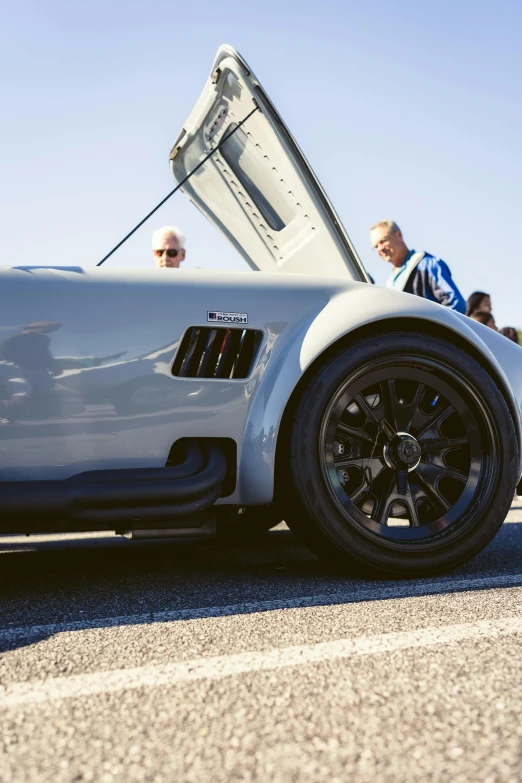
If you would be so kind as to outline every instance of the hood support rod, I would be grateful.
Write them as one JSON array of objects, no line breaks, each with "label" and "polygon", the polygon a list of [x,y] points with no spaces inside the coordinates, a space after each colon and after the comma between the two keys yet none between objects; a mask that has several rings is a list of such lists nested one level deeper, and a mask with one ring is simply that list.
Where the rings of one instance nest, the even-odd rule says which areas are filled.
[{"label": "hood support rod", "polygon": [[214,149],[212,149],[190,173],[150,212],[95,266],[100,266],[134,234],[177,190],[179,190],[189,179],[234,133],[258,110],[260,110],[257,104],[246,117],[238,123],[236,127],[221,140]]}]

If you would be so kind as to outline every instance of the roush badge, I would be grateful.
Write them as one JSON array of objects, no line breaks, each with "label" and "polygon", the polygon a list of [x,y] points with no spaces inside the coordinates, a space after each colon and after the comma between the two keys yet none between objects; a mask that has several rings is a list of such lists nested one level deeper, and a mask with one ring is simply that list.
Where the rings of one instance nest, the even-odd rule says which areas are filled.
[{"label": "roush badge", "polygon": [[210,322],[233,324],[244,324],[248,323],[248,317],[246,313],[225,312],[213,311],[207,311],[207,321]]}]

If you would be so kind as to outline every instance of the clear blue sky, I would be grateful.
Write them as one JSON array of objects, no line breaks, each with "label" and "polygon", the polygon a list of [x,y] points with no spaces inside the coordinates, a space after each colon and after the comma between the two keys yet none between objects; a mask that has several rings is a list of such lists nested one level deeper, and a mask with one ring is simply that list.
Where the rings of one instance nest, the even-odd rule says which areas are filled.
[{"label": "clear blue sky", "polygon": [[[475,288],[491,292],[498,325],[522,325],[522,277],[518,241],[522,211],[521,129],[522,125],[522,4],[513,0],[420,2],[271,0],[262,3],[156,0],[97,0],[18,2],[4,5],[0,35],[1,106],[0,141],[0,264],[94,264],[173,186],[168,165],[169,150],[201,90],[219,44],[232,43],[252,65],[319,176],[370,273],[383,284],[389,269],[369,247],[368,228],[375,220],[390,217],[399,222],[409,245],[444,257],[465,297]],[[149,266],[151,230],[173,222],[187,233],[187,266],[242,267],[242,259],[181,194],[177,194],[108,263],[116,268]]]}]

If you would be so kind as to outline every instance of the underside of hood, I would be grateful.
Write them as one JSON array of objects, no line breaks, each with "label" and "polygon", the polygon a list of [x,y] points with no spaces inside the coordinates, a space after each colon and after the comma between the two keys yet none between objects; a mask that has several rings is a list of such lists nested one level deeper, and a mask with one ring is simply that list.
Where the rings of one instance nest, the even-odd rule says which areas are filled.
[{"label": "underside of hood", "polygon": [[[224,46],[219,49],[203,92],[174,145],[170,156],[172,173],[177,182],[181,182],[214,149],[214,153],[181,187],[188,197],[231,242],[253,269],[272,272],[277,271],[344,277],[365,282],[369,279],[356,252],[327,197],[304,156],[248,65],[232,47]],[[253,111],[242,127],[236,126]]]}]

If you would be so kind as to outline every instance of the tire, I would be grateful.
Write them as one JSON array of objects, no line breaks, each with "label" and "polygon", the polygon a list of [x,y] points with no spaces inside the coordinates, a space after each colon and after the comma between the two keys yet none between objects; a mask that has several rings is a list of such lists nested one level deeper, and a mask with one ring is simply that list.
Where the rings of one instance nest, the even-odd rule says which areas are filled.
[{"label": "tire", "polygon": [[341,564],[398,576],[422,576],[452,569],[480,552],[497,533],[509,509],[517,483],[518,447],[515,428],[505,400],[486,370],[461,348],[430,336],[400,332],[366,338],[338,351],[315,370],[301,394],[283,444],[283,457],[278,459],[277,498],[289,528],[315,552]]}]

